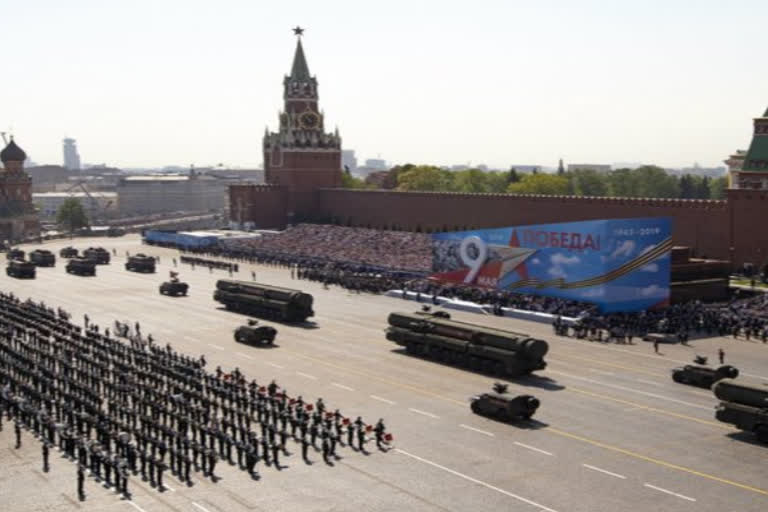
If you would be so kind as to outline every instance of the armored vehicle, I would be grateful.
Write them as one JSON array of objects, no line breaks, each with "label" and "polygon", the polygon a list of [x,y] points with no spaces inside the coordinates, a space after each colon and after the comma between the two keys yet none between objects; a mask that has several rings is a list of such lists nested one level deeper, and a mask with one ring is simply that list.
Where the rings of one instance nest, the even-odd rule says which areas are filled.
[{"label": "armored vehicle", "polygon": [[76,257],[69,260],[66,266],[66,272],[72,274],[94,276],[96,275],[96,264],[93,259]]},{"label": "armored vehicle", "polygon": [[105,249],[100,247],[95,248],[91,247],[83,251],[83,257],[93,260],[97,264],[110,264],[110,256],[109,252]]},{"label": "armored vehicle", "polygon": [[36,268],[34,264],[18,259],[9,261],[6,271],[8,276],[19,278],[35,278],[36,274]]},{"label": "armored vehicle", "polygon": [[545,341],[533,338],[528,335],[444,318],[428,312],[407,313],[395,312],[390,314],[388,319],[389,327],[386,331],[386,338],[406,348],[408,353],[487,372],[510,376],[523,375],[546,368],[546,363],[543,359],[548,350],[548,345]]},{"label": "armored vehicle", "polygon": [[709,389],[716,382],[725,378],[736,378],[739,374],[738,368],[728,365],[723,365],[716,369],[703,366],[691,365],[684,365],[686,366],[676,368],[672,370],[672,377],[673,381]]},{"label": "armored vehicle", "polygon": [[6,254],[8,260],[24,260],[25,255],[25,251],[24,251],[20,249],[10,249]]},{"label": "armored vehicle", "polygon": [[130,271],[146,273],[154,273],[155,269],[156,261],[153,257],[140,253],[129,257],[127,262],[125,264],[125,269]]},{"label": "armored vehicle", "polygon": [[515,419],[522,419],[527,420],[531,418],[538,408],[540,404],[539,400],[531,395],[525,395],[513,396],[507,393],[507,385],[496,383],[492,392],[475,396],[470,399],[471,407],[472,411],[477,414],[494,417],[503,421],[507,421]]},{"label": "armored vehicle", "polygon": [[186,296],[188,292],[189,287],[187,283],[179,281],[178,279],[172,279],[172,280],[164,282],[160,285],[159,290],[160,295],[180,296],[178,295]]},{"label": "armored vehicle", "polygon": [[249,320],[247,325],[241,326],[236,329],[234,333],[234,338],[237,342],[254,345],[255,344],[268,345],[272,345],[278,331],[274,327],[268,326],[259,326],[257,320]]},{"label": "armored vehicle", "polygon": [[752,379],[730,379],[726,378],[715,383],[712,389],[716,397],[722,401],[716,408],[716,419],[722,422],[731,424],[742,430],[754,433],[761,442],[768,443],[768,382]]},{"label": "armored vehicle", "polygon": [[60,257],[65,258],[71,258],[78,257],[78,250],[71,246],[67,246],[69,247],[62,248],[59,253]]},{"label": "armored vehicle", "polygon": [[248,282],[229,280],[219,280],[216,284],[217,288],[213,295],[214,300],[224,304],[227,309],[251,315],[287,322],[302,322],[315,314],[312,309],[313,299],[312,295],[293,289]]},{"label": "armored vehicle", "polygon": [[29,254],[29,261],[37,266],[46,267],[54,267],[56,260],[55,255],[51,251],[42,249],[38,249],[33,251]]}]

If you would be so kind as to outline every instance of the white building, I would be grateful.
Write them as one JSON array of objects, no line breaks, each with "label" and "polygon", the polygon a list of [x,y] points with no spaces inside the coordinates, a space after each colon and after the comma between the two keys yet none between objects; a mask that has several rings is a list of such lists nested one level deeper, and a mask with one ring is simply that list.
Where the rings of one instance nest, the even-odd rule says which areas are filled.
[{"label": "white building", "polygon": [[66,199],[73,198],[78,199],[82,205],[89,219],[102,217],[105,215],[115,214],[118,210],[118,195],[114,192],[90,192],[90,195],[83,192],[46,192],[44,193],[32,193],[32,199],[33,203],[39,210],[39,215],[41,219],[55,219],[59,209]]}]

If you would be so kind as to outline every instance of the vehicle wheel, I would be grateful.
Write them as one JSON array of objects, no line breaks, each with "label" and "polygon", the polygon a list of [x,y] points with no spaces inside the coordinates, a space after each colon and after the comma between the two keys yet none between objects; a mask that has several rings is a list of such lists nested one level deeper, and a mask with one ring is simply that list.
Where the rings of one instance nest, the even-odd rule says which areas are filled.
[{"label": "vehicle wheel", "polygon": [[509,411],[505,409],[499,409],[497,412],[497,417],[501,420],[505,422],[506,422],[510,421],[511,417]]},{"label": "vehicle wheel", "polygon": [[473,413],[477,414],[481,414],[480,408],[477,403],[478,402],[472,402],[471,405],[471,409]]},{"label": "vehicle wheel", "polygon": [[768,425],[758,425],[755,429],[755,433],[758,440],[764,443],[768,443]]}]

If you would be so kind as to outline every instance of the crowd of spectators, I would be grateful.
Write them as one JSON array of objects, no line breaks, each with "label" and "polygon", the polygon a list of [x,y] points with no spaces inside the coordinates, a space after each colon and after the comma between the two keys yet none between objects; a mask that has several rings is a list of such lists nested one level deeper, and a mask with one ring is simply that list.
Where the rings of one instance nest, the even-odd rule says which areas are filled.
[{"label": "crowd of spectators", "polygon": [[345,227],[332,225],[298,224],[278,233],[264,233],[260,238],[233,238],[220,240],[220,248],[224,253],[245,256],[256,256],[281,258],[293,261],[307,259],[320,259],[333,263],[354,264],[385,269],[427,272],[432,270],[431,240],[428,234],[399,231],[385,231],[372,229]]}]

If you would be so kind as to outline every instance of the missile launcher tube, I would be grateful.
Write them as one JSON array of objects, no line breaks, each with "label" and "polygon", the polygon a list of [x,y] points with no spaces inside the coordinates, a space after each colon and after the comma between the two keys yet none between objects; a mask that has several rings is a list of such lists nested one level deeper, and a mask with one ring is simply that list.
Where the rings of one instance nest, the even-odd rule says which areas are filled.
[{"label": "missile launcher tube", "polygon": [[712,388],[714,393],[717,398],[724,402],[730,402],[758,408],[768,408],[768,383],[761,384],[757,382],[753,383],[742,382],[732,379],[723,379],[716,383]]}]

